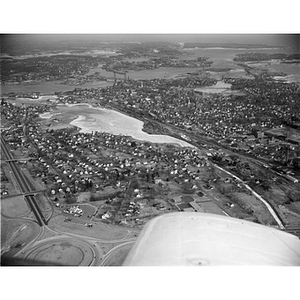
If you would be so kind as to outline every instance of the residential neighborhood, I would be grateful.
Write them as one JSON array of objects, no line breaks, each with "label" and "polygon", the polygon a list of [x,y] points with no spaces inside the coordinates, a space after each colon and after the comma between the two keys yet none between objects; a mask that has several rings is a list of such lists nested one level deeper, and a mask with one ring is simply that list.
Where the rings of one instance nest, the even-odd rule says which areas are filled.
[{"label": "residential neighborhood", "polygon": [[[32,50],[29,43],[24,43],[24,49],[8,49],[1,58],[1,123],[1,221],[3,246],[0,251],[4,261],[17,258],[29,262],[69,265],[121,265],[143,231],[152,220],[172,213],[206,215],[239,219],[256,226],[261,226],[297,238],[300,234],[300,92],[297,74],[292,73],[300,58],[283,47],[262,46],[255,44],[210,44],[204,43],[121,41],[100,42],[97,37],[89,37],[90,41],[59,43],[56,50],[42,49],[46,44],[39,43]],[[292,74],[284,72],[289,67]]]}]

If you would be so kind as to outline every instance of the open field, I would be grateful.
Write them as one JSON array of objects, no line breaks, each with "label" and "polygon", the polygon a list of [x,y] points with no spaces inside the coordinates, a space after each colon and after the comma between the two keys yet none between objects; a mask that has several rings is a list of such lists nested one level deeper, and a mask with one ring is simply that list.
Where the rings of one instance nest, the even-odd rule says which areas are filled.
[{"label": "open field", "polygon": [[219,206],[212,202],[204,202],[200,204],[199,203],[200,207],[204,210],[204,212],[217,214],[222,215],[226,215],[223,211]]},{"label": "open field", "polygon": [[89,265],[93,258],[93,254],[89,246],[85,243],[69,239],[63,239],[52,239],[48,241],[43,240],[39,245],[35,246],[33,251],[29,252],[31,253],[26,256],[26,259],[35,261],[38,265],[39,262],[42,265],[46,264],[66,266],[70,266]]},{"label": "open field", "polygon": [[5,198],[1,200],[1,213],[6,216],[12,218],[24,217],[30,213],[30,211],[26,202],[23,196],[15,196],[13,197]]},{"label": "open field", "polygon": [[230,196],[232,202],[238,205],[244,209],[249,213],[253,214],[253,216],[257,217],[260,223],[268,225],[273,225],[275,221],[269,212],[266,206],[254,196],[243,193],[232,193]]},{"label": "open field", "polygon": [[57,231],[65,232],[101,239],[106,241],[117,240],[122,240],[128,236],[128,229],[124,227],[114,225],[106,224],[99,222],[95,223],[93,222],[94,226],[90,228],[84,226],[84,222],[80,223],[70,222],[64,222],[65,217],[64,215],[60,215],[52,218],[49,223],[49,227]]},{"label": "open field", "polygon": [[122,264],[124,261],[127,255],[131,249],[133,245],[133,242],[129,243],[124,243],[122,246],[122,244],[118,247],[115,248],[117,249],[112,250],[112,255],[111,253],[106,261],[105,260],[104,266],[122,266]]},{"label": "open field", "polygon": [[38,236],[39,230],[39,226],[35,223],[29,221],[19,220],[10,220],[2,216],[1,219],[1,250],[6,249],[2,255],[5,257],[11,257],[19,251],[31,241]]}]

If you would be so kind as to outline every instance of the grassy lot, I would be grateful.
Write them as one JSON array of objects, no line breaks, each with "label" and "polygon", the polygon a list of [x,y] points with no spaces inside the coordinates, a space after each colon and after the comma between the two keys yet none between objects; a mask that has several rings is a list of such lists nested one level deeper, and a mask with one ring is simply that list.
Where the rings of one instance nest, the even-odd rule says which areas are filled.
[{"label": "grassy lot", "polygon": [[269,212],[266,206],[259,200],[254,197],[254,196],[243,193],[232,193],[230,196],[232,202],[238,205],[243,208],[247,212],[252,215],[256,217],[258,221],[262,224],[268,225],[269,224],[271,225],[276,224],[275,221]]},{"label": "grassy lot", "polygon": [[25,200],[23,196],[14,196],[16,197],[11,197],[2,199],[1,202],[1,206],[2,214],[6,216],[14,218],[27,216],[26,215],[31,212],[30,211]]},{"label": "grassy lot", "polygon": [[224,217],[225,214],[219,206],[212,202],[206,202],[199,204],[201,208],[203,208],[205,212],[210,213],[221,215],[223,215]]},{"label": "grassy lot", "polygon": [[128,233],[127,229],[120,226],[115,225],[105,224],[101,222],[93,222],[94,225],[91,228],[84,226],[85,220],[81,220],[80,218],[76,218],[73,223],[73,221],[68,222],[64,222],[65,218],[65,215],[59,215],[52,218],[49,223],[49,227],[55,230],[64,232],[69,233],[81,235],[105,240],[109,241],[112,240],[120,240],[126,237]]},{"label": "grassy lot", "polygon": [[10,246],[10,250],[4,253],[4,257],[11,257],[19,251],[38,235],[39,231],[39,226],[35,223],[29,221],[19,220],[10,220],[3,217],[1,219],[1,247]]},{"label": "grassy lot", "polygon": [[119,248],[114,252],[113,253],[106,262],[105,265],[108,266],[122,266],[122,264],[133,245],[133,243],[129,243],[131,244],[126,244]]},{"label": "grassy lot", "polygon": [[36,263],[47,264],[60,265],[65,266],[69,266],[88,265],[92,259],[92,252],[88,246],[80,242],[72,240],[66,239],[62,239],[60,240],[50,240],[43,243],[28,255],[26,258],[27,259],[35,261]]}]

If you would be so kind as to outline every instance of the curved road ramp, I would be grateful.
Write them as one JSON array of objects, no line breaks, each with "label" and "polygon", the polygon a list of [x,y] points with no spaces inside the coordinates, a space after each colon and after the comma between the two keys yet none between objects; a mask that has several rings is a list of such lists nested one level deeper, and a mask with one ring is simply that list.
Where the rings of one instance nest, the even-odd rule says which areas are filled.
[{"label": "curved road ramp", "polygon": [[300,266],[300,239],[294,235],[269,227],[243,220],[214,214],[202,213],[185,212],[183,213],[172,213],[163,215],[153,219],[147,223],[122,265],[131,266],[185,266],[189,265],[193,266],[222,265],[251,265]]}]

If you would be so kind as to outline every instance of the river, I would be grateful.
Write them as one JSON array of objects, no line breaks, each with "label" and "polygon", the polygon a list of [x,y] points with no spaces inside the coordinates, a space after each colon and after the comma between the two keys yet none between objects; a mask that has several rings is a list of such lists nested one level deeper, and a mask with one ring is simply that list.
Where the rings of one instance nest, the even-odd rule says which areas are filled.
[{"label": "river", "polygon": [[[258,48],[254,49],[248,48],[216,48],[195,48],[185,49],[182,59],[195,59],[200,56],[207,57],[214,61],[211,67],[218,68],[231,68],[232,70],[228,72],[231,78],[234,73],[234,77],[252,78],[250,76],[245,74],[244,70],[240,70],[240,66],[236,65],[240,62],[233,61],[233,59],[237,54],[249,52],[270,53],[279,53],[292,54],[296,52],[289,48]],[[277,71],[287,73],[287,77],[283,76],[274,79],[283,80],[289,82],[293,82],[300,83],[299,77],[300,71],[300,63],[291,64],[287,64],[281,63],[277,60],[271,60],[273,61],[253,62],[248,62],[249,65],[264,69],[268,69],[271,71]],[[222,74],[222,72],[210,72],[213,73],[218,73]]]},{"label": "river", "polygon": [[[126,77],[127,75],[130,79],[139,80],[149,80],[157,78],[169,79],[179,77],[184,75],[188,73],[194,72],[200,70],[201,68],[174,67],[173,67],[160,67],[160,68],[140,70],[130,70],[128,71]],[[87,74],[87,75],[91,75],[97,72],[98,72],[103,76],[110,78],[114,78],[113,72],[107,72],[106,70],[102,69],[102,65],[98,65],[100,66],[90,69],[90,70]],[[117,78],[122,79],[123,79],[123,75],[120,74],[116,74]]]},{"label": "river", "polygon": [[[289,49],[271,48],[261,48],[257,49],[239,48],[195,48],[191,49],[184,49],[183,53],[180,59],[195,59],[199,57],[207,57],[214,61],[211,67],[218,68],[231,68],[230,75],[236,77],[242,76],[246,78],[245,72],[233,60],[236,54],[247,52],[281,53],[290,53]],[[1,93],[20,92],[29,93],[38,92],[42,94],[53,94],[56,92],[64,92],[73,90],[76,88],[92,88],[112,86],[114,82],[98,81],[92,82],[81,85],[64,85],[60,84],[60,81],[52,81],[35,84],[26,83],[22,84],[11,84],[1,85]],[[161,68],[137,71],[130,70],[127,75],[131,79],[135,79],[148,80],[156,78],[163,78],[168,79],[178,77],[188,73],[194,72],[203,69],[201,68],[188,68],[166,67],[161,67]],[[286,78],[284,77],[279,79],[290,81],[299,82],[299,64],[282,64],[273,62],[267,66],[276,71],[282,71],[291,77]],[[87,75],[90,75],[97,72],[106,77],[113,78],[113,73],[103,70],[100,64],[99,66],[90,70]],[[224,83],[218,81],[217,86],[211,87],[205,87],[210,93],[220,92],[220,85],[224,85]],[[223,72],[210,72],[213,77],[221,74]],[[257,66],[266,67],[267,63],[260,62]],[[123,75],[117,75],[118,78],[123,78]],[[224,89],[229,89],[229,87],[224,87]]]},{"label": "river", "polygon": [[75,89],[76,88],[93,88],[111,86],[113,85],[113,82],[99,81],[92,82],[80,85],[81,86],[75,85],[64,85],[59,83],[62,81],[51,81],[47,82],[44,82],[36,84],[25,83],[21,84],[9,84],[1,85],[1,94],[10,93],[33,93],[38,92],[45,95],[53,94],[56,92],[62,92],[71,91]]}]

